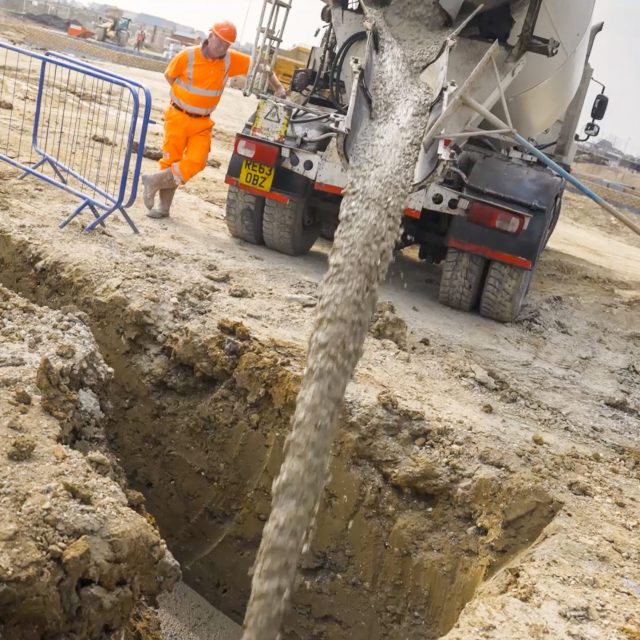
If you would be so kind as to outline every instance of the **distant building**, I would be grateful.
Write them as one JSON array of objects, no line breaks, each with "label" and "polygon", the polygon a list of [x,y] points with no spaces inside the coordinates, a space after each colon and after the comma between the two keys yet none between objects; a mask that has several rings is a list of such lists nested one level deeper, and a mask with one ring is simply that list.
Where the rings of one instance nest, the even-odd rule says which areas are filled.
[{"label": "distant building", "polygon": [[592,144],[584,145],[580,145],[580,161],[591,162],[595,164],[605,164],[612,167],[616,167],[620,166],[637,170],[638,160],[630,156],[626,156],[623,152],[616,148],[612,142],[603,138]]},{"label": "distant building", "polygon": [[620,166],[621,160],[622,162],[623,157],[621,153],[616,151],[608,151],[603,153],[606,158],[609,162],[608,161],[609,166],[615,167],[616,166]]},{"label": "distant building", "polygon": [[140,29],[144,30],[147,36],[145,42],[145,47],[158,51],[163,51],[164,49],[166,38],[171,36],[177,25],[171,21],[155,16],[149,14],[141,13],[125,12],[125,17],[132,19],[132,32],[135,33]]},{"label": "distant building", "polygon": [[68,2],[63,0],[0,0],[0,8],[6,9],[15,12],[37,14],[53,14],[65,19],[70,19],[75,17],[75,12],[79,10],[84,10],[85,6],[76,0],[69,0]]},{"label": "distant building", "polygon": [[624,156],[620,161],[619,166],[629,169],[636,172],[640,172],[640,158],[635,157],[631,156]]},{"label": "distant building", "polygon": [[170,39],[177,41],[186,46],[190,46],[199,44],[206,38],[206,34],[187,27],[181,27],[178,25],[172,34]]}]

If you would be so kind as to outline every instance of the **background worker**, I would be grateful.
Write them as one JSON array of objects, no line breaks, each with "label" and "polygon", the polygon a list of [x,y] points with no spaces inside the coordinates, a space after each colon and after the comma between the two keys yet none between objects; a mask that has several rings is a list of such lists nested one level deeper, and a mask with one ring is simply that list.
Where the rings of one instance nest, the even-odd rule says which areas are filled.
[{"label": "background worker", "polygon": [[[247,75],[250,67],[250,56],[229,48],[237,38],[236,28],[230,21],[221,21],[212,26],[207,39],[199,46],[186,48],[176,55],[168,65],[165,76],[171,87],[170,93],[171,103],[165,113],[163,151],[163,157],[159,162],[160,172],[143,175],[144,203],[149,210],[148,216],[154,218],[164,218],[169,216],[171,204],[177,187],[187,182],[205,167],[211,145],[211,132],[214,122],[209,118],[219,102],[229,77]],[[271,72],[269,82],[277,97],[284,98],[287,93],[275,74]],[[155,208],[156,194],[159,198],[159,206]]]},{"label": "background worker", "polygon": [[135,39],[134,49],[140,52],[141,51],[146,39],[146,32],[141,27],[136,34]]}]

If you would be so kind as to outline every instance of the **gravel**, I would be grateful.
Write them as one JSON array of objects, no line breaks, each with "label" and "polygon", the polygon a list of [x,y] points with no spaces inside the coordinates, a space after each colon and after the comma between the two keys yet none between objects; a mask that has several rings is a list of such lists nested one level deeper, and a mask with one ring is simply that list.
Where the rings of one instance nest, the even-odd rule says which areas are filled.
[{"label": "gravel", "polygon": [[164,640],[235,640],[240,638],[242,631],[241,627],[222,614],[192,589],[183,583],[179,583],[171,593],[162,595],[159,599],[160,606],[159,615]]}]

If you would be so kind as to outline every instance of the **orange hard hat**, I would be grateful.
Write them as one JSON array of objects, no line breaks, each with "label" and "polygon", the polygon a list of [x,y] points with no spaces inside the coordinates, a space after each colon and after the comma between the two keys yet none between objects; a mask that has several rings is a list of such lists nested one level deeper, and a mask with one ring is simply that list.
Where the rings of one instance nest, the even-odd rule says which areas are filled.
[{"label": "orange hard hat", "polygon": [[210,31],[217,35],[221,39],[229,44],[235,43],[237,36],[237,30],[235,26],[232,22],[226,20],[224,21],[217,22],[211,27]]}]

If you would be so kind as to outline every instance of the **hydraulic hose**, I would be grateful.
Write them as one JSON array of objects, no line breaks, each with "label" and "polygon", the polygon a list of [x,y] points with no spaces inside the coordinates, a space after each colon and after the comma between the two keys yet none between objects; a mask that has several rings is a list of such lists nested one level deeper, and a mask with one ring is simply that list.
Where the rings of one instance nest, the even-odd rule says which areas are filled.
[{"label": "hydraulic hose", "polygon": [[302,124],[326,120],[330,118],[330,114],[315,116],[307,118],[301,117],[291,117],[292,122],[298,124]]},{"label": "hydraulic hose", "polygon": [[329,23],[328,30],[325,34],[324,39],[324,45],[322,57],[320,63],[319,68],[316,74],[313,85],[308,95],[304,100],[302,104],[305,105],[307,104],[315,92],[317,88],[321,75],[324,69],[325,65],[333,28],[331,23]]},{"label": "hydraulic hose", "polygon": [[301,139],[305,142],[313,143],[317,142],[337,136],[337,132],[328,132],[314,137],[304,137]]},{"label": "hydraulic hose", "polygon": [[347,38],[338,51],[332,65],[329,76],[330,90],[330,98],[336,108],[340,110],[346,105],[341,104],[339,96],[339,82],[342,75],[342,70],[344,61],[349,50],[355,43],[367,39],[367,31],[361,31],[353,34]]}]

